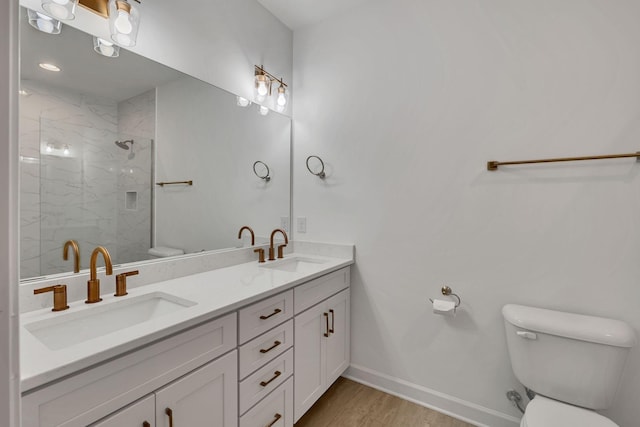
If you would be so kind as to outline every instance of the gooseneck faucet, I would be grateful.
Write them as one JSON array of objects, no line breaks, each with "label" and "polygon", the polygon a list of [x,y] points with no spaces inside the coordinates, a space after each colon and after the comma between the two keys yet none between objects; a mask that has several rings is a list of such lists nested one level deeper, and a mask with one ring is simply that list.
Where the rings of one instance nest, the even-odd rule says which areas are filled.
[{"label": "gooseneck faucet", "polygon": [[63,260],[68,260],[68,251],[70,246],[73,250],[74,254],[74,273],[79,273],[80,269],[80,261],[79,248],[78,243],[74,240],[69,240],[65,242],[63,250]]},{"label": "gooseneck faucet", "polygon": [[113,275],[111,258],[106,248],[100,246],[95,248],[91,255],[90,264],[90,279],[87,283],[87,299],[84,303],[90,304],[102,301],[100,294],[100,280],[97,279],[96,266],[98,254],[102,254],[105,262],[106,275]]},{"label": "gooseneck faucet", "polygon": [[247,226],[242,226],[244,227],[241,227],[238,233],[238,239],[241,239],[242,237],[242,233],[244,230],[248,230],[250,232],[251,238],[251,246],[254,246],[255,244],[255,236],[254,232],[251,227]]},{"label": "gooseneck faucet", "polygon": [[274,238],[275,234],[279,232],[284,236],[284,244],[278,246],[278,258],[283,258],[283,249],[288,243],[288,239],[287,235],[285,231],[281,229],[276,229],[271,233],[270,240],[269,256],[268,261],[272,261],[276,259],[275,257]]}]

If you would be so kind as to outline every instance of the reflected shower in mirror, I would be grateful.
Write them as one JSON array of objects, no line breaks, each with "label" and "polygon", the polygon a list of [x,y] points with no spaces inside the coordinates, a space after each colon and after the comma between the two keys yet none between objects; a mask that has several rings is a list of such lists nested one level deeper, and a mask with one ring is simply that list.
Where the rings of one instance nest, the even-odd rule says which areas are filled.
[{"label": "reflected shower in mirror", "polygon": [[[47,35],[28,26],[24,8],[21,29],[21,89],[20,110],[21,200],[21,279],[73,271],[73,262],[63,260],[62,249],[67,239],[79,242],[81,268],[86,269],[91,250],[99,245],[107,247],[117,265],[151,259],[150,253],[172,255],[238,247],[237,231],[242,225],[251,224],[258,237],[268,235],[290,211],[290,119],[279,114],[259,115],[255,105],[238,106],[236,96],[206,83],[122,49],[118,58],[105,58],[92,50],[92,36],[65,25],[59,35]],[[270,166],[269,183],[254,176],[252,166],[258,157]],[[61,71],[52,73],[38,66],[44,61],[57,64]],[[192,185],[154,185],[159,182],[192,181]],[[173,250],[149,251],[162,246]]]}]

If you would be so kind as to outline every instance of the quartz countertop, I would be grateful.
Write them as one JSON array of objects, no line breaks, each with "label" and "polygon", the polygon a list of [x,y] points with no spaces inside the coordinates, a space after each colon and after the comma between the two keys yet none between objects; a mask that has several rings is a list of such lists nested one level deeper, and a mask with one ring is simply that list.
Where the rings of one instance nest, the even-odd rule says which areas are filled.
[{"label": "quartz countertop", "polygon": [[[276,294],[328,273],[353,264],[353,258],[339,258],[293,253],[280,260],[260,264],[256,262],[245,263],[164,281],[129,290],[129,295],[122,297],[115,297],[110,294],[102,295],[103,301],[97,304],[88,305],[81,301],[71,302],[69,310],[54,313],[49,309],[28,312],[21,315],[20,340],[21,385],[24,392],[51,382],[191,327],[231,312],[254,302]],[[154,292],[159,292],[190,301],[196,304],[158,317],[57,350],[50,349],[27,329],[32,323],[50,320],[54,322],[58,317],[102,307]],[[316,261],[300,271],[287,271],[274,268],[269,268],[297,257]]]}]

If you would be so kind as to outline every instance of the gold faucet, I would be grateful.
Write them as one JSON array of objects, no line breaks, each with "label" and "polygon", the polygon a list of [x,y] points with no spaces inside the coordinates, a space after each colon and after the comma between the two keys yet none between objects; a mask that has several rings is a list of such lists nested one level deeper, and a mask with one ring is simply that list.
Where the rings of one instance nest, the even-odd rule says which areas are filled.
[{"label": "gold faucet", "polygon": [[241,239],[242,233],[244,230],[248,230],[250,232],[251,236],[251,245],[254,246],[255,244],[255,236],[254,232],[251,227],[247,226],[244,226],[240,228],[238,235],[238,239]]},{"label": "gold faucet", "polygon": [[63,252],[63,260],[68,260],[68,250],[70,246],[73,250],[74,254],[74,273],[79,273],[80,269],[80,259],[79,248],[78,243],[74,240],[69,240],[65,242]]},{"label": "gold faucet", "polygon": [[106,275],[113,275],[111,258],[106,248],[100,246],[95,248],[91,255],[90,264],[90,279],[87,283],[87,299],[84,303],[90,304],[102,301],[100,297],[100,281],[97,277],[96,270],[96,265],[98,254],[102,253],[105,263]]},{"label": "gold faucet", "polygon": [[275,257],[274,238],[275,234],[279,232],[284,236],[285,244],[278,246],[278,258],[283,258],[283,249],[288,243],[288,239],[287,235],[285,231],[281,229],[276,229],[271,233],[270,240],[269,256],[268,261],[272,261],[276,259]]}]

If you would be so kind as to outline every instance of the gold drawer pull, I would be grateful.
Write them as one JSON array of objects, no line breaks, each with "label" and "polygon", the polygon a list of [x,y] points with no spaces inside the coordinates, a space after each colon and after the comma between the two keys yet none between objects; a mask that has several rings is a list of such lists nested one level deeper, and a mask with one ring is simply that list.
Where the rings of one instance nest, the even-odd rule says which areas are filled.
[{"label": "gold drawer pull", "polygon": [[274,341],[274,344],[270,347],[266,349],[260,349],[260,353],[266,353],[272,350],[278,346],[282,344],[281,343],[280,341]]},{"label": "gold drawer pull", "polygon": [[149,422],[145,421],[143,423],[143,427],[151,427],[151,424]]},{"label": "gold drawer pull", "polygon": [[331,314],[331,328],[329,329],[329,333],[334,333],[335,319],[335,313],[333,309],[330,309],[329,311]]},{"label": "gold drawer pull", "polygon": [[168,415],[169,419],[169,427],[173,427],[173,413],[171,409],[170,408],[166,408],[165,410],[165,414]]},{"label": "gold drawer pull", "polygon": [[278,308],[276,308],[273,313],[267,316],[263,315],[260,316],[261,321],[262,320],[265,320],[270,318],[275,315],[276,315],[283,311],[282,310]]},{"label": "gold drawer pull", "polygon": [[329,337],[329,316],[326,312],[322,314],[324,315],[326,322],[326,332],[324,333],[324,337]]},{"label": "gold drawer pull", "polygon": [[265,387],[277,378],[282,374],[280,371],[276,371],[275,370],[274,375],[270,380],[265,382],[265,381],[260,382],[260,385],[264,387]]},{"label": "gold drawer pull", "polygon": [[276,413],[273,421],[271,422],[267,425],[264,427],[271,427],[276,423],[282,418],[282,415],[278,413]]}]

